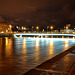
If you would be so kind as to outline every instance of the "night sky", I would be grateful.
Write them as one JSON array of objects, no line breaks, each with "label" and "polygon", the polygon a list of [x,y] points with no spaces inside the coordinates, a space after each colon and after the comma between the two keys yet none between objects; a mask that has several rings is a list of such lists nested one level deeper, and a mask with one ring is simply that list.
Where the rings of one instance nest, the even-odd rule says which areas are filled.
[{"label": "night sky", "polygon": [[70,23],[74,26],[75,24],[75,0],[0,0],[0,22],[8,22],[12,24],[13,25],[39,25],[43,26],[45,25],[49,25],[54,24],[52,25],[59,26],[64,25]]}]

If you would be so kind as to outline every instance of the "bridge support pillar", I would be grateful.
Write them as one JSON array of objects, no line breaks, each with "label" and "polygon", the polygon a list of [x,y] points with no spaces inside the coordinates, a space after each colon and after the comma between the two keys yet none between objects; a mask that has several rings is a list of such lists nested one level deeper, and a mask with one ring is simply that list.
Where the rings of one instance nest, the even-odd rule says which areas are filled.
[{"label": "bridge support pillar", "polygon": [[22,35],[19,36],[22,37]]}]

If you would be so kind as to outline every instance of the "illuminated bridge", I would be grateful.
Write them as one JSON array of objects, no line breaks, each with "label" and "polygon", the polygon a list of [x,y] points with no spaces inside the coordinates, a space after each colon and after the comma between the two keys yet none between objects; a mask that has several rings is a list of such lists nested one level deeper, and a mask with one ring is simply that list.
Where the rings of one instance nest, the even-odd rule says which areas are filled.
[{"label": "illuminated bridge", "polygon": [[15,32],[14,37],[30,37],[37,38],[35,37],[40,38],[75,38],[75,34],[60,34],[52,33],[54,34],[50,33],[16,33]]}]

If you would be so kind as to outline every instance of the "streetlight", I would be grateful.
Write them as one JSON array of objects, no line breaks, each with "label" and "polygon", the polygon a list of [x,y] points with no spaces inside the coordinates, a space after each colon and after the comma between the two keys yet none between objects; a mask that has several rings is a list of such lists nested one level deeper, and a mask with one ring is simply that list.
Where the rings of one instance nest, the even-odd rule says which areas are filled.
[{"label": "streetlight", "polygon": [[53,26],[51,26],[50,28],[52,31],[53,27]]},{"label": "streetlight", "polygon": [[34,30],[34,26],[33,25],[31,30],[33,31]]},{"label": "streetlight", "polygon": [[68,27],[65,28],[68,29]]},{"label": "streetlight", "polygon": [[24,27],[24,30],[26,30],[26,27]]},{"label": "streetlight", "polygon": [[36,28],[38,32],[39,28],[39,27],[37,26]]},{"label": "streetlight", "polygon": [[37,25],[36,29],[38,30],[39,28]]},{"label": "streetlight", "polygon": [[50,27],[52,33],[53,26]]}]

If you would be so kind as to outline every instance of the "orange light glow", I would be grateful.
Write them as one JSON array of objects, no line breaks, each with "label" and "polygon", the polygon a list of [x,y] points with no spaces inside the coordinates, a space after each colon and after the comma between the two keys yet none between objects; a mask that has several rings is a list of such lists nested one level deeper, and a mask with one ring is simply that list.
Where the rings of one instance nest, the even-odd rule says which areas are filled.
[{"label": "orange light glow", "polygon": [[53,26],[51,26],[50,29],[53,29]]},{"label": "orange light glow", "polygon": [[53,54],[53,40],[50,40],[49,51],[50,54]]},{"label": "orange light glow", "polygon": [[39,28],[37,25],[36,29],[38,30]]}]

